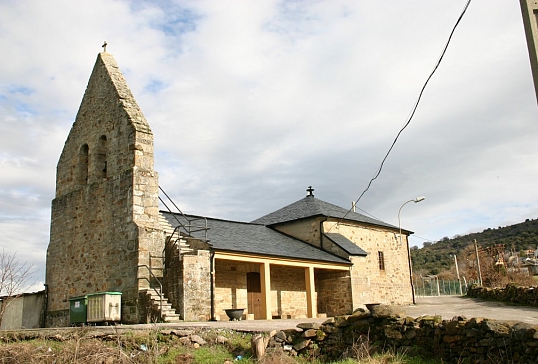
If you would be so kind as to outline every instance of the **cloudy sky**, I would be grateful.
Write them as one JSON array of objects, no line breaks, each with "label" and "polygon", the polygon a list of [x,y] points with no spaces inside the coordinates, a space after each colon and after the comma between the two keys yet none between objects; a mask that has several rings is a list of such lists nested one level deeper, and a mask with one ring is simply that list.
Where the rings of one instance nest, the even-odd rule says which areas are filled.
[{"label": "cloudy sky", "polygon": [[[184,212],[247,222],[304,197],[306,188],[312,184],[317,198],[348,208],[366,187],[406,119],[467,0],[361,1],[351,0],[303,1],[136,1],[4,0],[0,2],[0,245],[8,252],[34,264],[36,281],[42,284],[49,234],[50,208],[54,193],[56,164],[75,116],[97,55],[104,40],[108,41],[107,51],[114,56],[155,134],[156,166],[161,184]],[[474,0],[459,26],[444,59],[425,92],[414,118],[398,140],[381,174],[361,200],[358,207],[386,222],[398,225],[398,209],[406,201],[417,196],[427,196],[424,202],[406,205],[402,212],[402,226],[415,232],[412,245],[504,225],[538,217],[538,109],[534,93],[519,3],[505,0]]]}]

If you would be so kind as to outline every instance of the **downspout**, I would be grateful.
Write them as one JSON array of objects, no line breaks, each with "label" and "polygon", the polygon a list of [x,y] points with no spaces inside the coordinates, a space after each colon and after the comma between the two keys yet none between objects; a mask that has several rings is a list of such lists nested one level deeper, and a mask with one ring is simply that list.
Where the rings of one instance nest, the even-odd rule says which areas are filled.
[{"label": "downspout", "polygon": [[45,328],[46,326],[46,319],[48,308],[48,284],[46,283],[44,283],[45,289],[44,306],[44,310],[42,322],[42,327]]},{"label": "downspout", "polygon": [[210,321],[216,321],[215,317],[214,296],[214,257],[215,253],[213,249],[211,247],[210,250]]}]

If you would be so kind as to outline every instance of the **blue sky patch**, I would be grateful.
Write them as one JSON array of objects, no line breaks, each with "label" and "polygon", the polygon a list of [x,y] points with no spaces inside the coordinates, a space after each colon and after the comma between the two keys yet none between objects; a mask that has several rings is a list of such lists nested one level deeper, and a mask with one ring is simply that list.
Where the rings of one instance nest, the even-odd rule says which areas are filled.
[{"label": "blue sky patch", "polygon": [[9,85],[8,84],[7,89],[10,94],[21,94],[27,96],[28,96],[34,93],[36,91],[33,89],[20,85]]},{"label": "blue sky patch", "polygon": [[132,3],[131,8],[135,12],[150,6],[161,8],[163,16],[157,19],[151,20],[151,27],[160,30],[168,36],[177,37],[185,33],[195,31],[197,23],[202,17],[201,14],[196,13],[194,10],[179,5],[171,1],[167,1],[151,2],[138,0]]},{"label": "blue sky patch", "polygon": [[144,86],[144,90],[151,93],[157,93],[167,87],[167,84],[166,84],[160,80],[156,79],[150,79],[150,81]]}]

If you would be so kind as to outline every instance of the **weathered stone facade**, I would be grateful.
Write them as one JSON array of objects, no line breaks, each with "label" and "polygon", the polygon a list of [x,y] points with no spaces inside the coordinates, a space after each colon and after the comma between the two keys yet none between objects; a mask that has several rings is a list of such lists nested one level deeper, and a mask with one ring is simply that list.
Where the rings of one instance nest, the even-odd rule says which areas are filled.
[{"label": "weathered stone facade", "polygon": [[122,321],[135,323],[139,321],[138,297],[139,288],[148,287],[147,270],[142,265],[149,265],[149,252],[163,250],[164,235],[158,223],[158,177],[153,168],[153,136],[150,128],[129,89],[112,56],[106,53],[99,53],[75,121],[69,134],[57,166],[56,196],[52,203],[52,212],[50,242],[47,253],[46,283],[48,288],[47,318],[49,326],[68,326],[69,298],[97,292],[117,291],[122,293]]},{"label": "weathered stone facade", "polygon": [[[367,303],[400,304],[407,304],[412,303],[412,293],[411,289],[407,242],[407,235],[402,234],[401,241],[395,231],[368,226],[361,226],[357,224],[339,223],[336,227],[334,222],[326,221],[323,226],[324,230],[338,232],[369,253],[366,257],[354,256],[349,257],[353,264],[350,271],[353,296],[353,308],[363,307]],[[381,269],[379,259],[379,251],[383,257],[383,269]]]}]

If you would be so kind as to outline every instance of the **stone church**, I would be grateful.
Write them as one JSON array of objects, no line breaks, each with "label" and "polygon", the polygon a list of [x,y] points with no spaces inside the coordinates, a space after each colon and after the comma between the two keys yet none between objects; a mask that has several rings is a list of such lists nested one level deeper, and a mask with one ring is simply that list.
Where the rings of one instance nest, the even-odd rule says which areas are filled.
[{"label": "stone church", "polygon": [[[309,187],[306,196],[274,212],[250,222],[240,222],[186,214],[167,208],[176,206],[159,187],[158,175],[154,168],[153,134],[112,55],[103,51],[98,56],[79,109],[57,165],[56,192],[52,205],[50,240],[47,253],[46,282],[46,326],[69,326],[69,298],[103,292],[121,292],[121,320],[125,323],[188,320],[225,320],[225,309],[244,309],[243,319],[298,318],[345,314],[368,303],[407,304],[413,302],[407,239],[411,232],[394,226],[317,199]],[[165,210],[159,211],[160,198]]]}]

